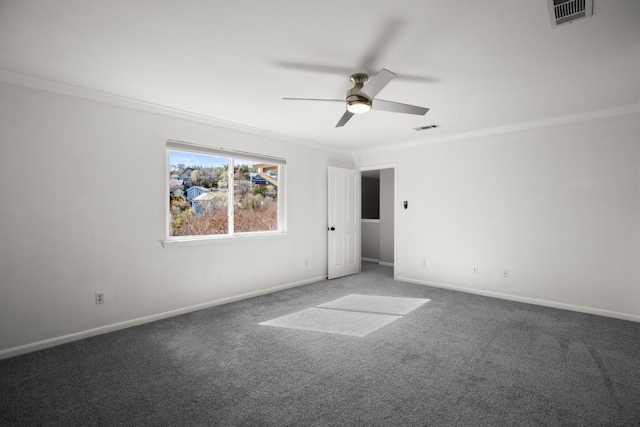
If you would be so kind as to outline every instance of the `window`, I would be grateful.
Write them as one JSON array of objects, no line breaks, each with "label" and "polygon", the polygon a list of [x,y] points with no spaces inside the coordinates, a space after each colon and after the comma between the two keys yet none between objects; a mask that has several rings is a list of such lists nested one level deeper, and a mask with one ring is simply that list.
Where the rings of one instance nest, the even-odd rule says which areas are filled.
[{"label": "window", "polygon": [[261,155],[199,146],[176,141],[167,141],[168,175],[168,238],[177,240],[197,236],[225,236],[248,233],[284,232],[284,194],[283,190],[285,159]]}]

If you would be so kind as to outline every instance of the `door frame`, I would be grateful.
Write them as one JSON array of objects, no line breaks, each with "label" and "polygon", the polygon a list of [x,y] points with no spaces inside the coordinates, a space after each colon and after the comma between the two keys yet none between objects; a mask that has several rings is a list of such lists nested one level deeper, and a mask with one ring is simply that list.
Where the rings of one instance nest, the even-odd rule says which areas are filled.
[{"label": "door frame", "polygon": [[398,164],[396,163],[379,164],[375,165],[359,166],[359,172],[386,169],[392,169],[393,171],[394,182],[393,189],[393,200],[394,206],[393,210],[394,214],[393,228],[394,234],[393,238],[394,250],[393,279],[396,279],[396,267],[398,260],[397,256],[398,248],[397,243],[398,206]]}]

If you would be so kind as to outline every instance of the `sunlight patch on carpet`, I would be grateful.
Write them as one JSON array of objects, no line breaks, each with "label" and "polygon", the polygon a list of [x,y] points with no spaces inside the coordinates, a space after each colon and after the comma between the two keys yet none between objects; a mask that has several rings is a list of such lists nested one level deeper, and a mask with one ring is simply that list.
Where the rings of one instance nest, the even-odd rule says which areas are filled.
[{"label": "sunlight patch on carpet", "polygon": [[310,308],[304,310],[261,323],[259,325],[275,326],[296,329],[362,337],[402,317],[402,316],[351,311],[338,310],[319,308]]},{"label": "sunlight patch on carpet", "polygon": [[398,319],[431,300],[428,299],[364,295],[352,294],[317,306],[261,323],[263,325],[354,336],[362,337]]},{"label": "sunlight patch on carpet", "polygon": [[390,314],[397,315],[405,315],[431,300],[420,298],[392,297],[386,296],[378,296],[351,294],[327,303],[316,306],[318,307],[361,312]]}]

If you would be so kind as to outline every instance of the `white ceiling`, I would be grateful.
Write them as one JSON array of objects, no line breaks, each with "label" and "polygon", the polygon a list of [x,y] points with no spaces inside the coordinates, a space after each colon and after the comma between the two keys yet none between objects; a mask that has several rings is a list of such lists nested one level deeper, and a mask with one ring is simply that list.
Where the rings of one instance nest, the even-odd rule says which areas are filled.
[{"label": "white ceiling", "polygon": [[[427,140],[632,105],[640,103],[640,0],[595,0],[593,17],[551,28],[546,0],[494,0],[472,1],[430,0],[321,0],[238,0],[232,1],[176,0],[0,0],[0,69],[178,109],[349,150],[357,150],[418,140]],[[343,129],[334,127],[344,110],[343,104],[283,101],[281,97],[342,98],[351,85],[347,77],[354,72],[375,72],[384,67],[399,75],[377,97],[432,108],[425,117],[374,111],[354,117]],[[417,133],[413,128],[436,123],[442,127]]]}]

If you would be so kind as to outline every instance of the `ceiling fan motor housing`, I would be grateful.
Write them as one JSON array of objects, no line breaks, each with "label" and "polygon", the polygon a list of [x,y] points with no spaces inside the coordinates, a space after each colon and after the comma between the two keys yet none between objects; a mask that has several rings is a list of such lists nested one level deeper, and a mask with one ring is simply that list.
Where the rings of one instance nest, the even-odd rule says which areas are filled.
[{"label": "ceiling fan motor housing", "polygon": [[354,87],[348,90],[346,94],[347,110],[357,114],[366,112],[370,110],[372,105],[372,100],[359,94],[360,91],[368,80],[368,75],[361,73],[357,73],[350,76],[350,81],[354,83]]}]

